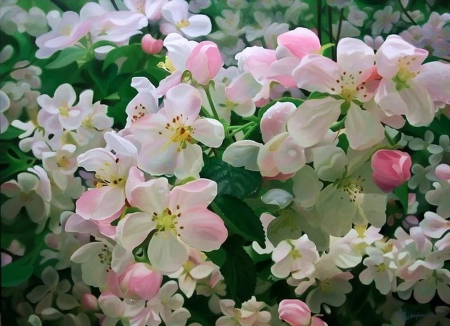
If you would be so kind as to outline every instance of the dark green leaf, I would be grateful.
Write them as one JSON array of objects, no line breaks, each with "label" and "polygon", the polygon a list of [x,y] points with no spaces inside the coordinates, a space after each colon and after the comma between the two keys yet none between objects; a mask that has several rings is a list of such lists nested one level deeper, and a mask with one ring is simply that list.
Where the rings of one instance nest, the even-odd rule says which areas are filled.
[{"label": "dark green leaf", "polygon": [[24,153],[12,143],[3,143],[2,146],[2,150],[0,153],[0,163],[5,164],[8,168],[3,169],[1,175],[0,180],[4,181],[16,173],[27,170],[27,168],[32,166],[36,160],[32,157],[28,156]]},{"label": "dark green leaf", "polygon": [[260,246],[265,247],[265,234],[260,219],[246,203],[235,197],[228,195],[217,196],[211,205],[216,213],[224,220],[225,224],[229,230],[242,236],[249,241],[257,241]]},{"label": "dark green leaf", "polygon": [[220,249],[208,252],[205,252],[205,253],[210,260],[216,265],[220,267],[222,266],[225,261],[227,256],[225,250],[222,248],[218,248]]},{"label": "dark green leaf", "polygon": [[406,181],[405,183],[398,187],[394,189],[393,193],[398,197],[403,207],[405,212],[408,210],[408,184]]},{"label": "dark green leaf", "polygon": [[244,198],[257,191],[262,181],[262,178],[259,172],[249,171],[241,167],[234,167],[224,162],[219,157],[213,157],[205,160],[205,165],[200,174],[202,178],[207,178],[218,183],[218,195],[232,195],[239,198]]},{"label": "dark green leaf", "polygon": [[10,125],[6,131],[4,133],[0,134],[0,140],[11,140],[17,138],[20,134],[24,133],[24,131],[15,127],[11,125]]},{"label": "dark green leaf", "polygon": [[70,47],[65,49],[64,49],[58,56],[55,61],[54,61],[50,63],[45,66],[46,69],[56,69],[67,66],[68,65],[84,57],[88,51],[86,48],[74,47]]},{"label": "dark green leaf", "polygon": [[29,279],[33,272],[33,267],[27,264],[30,260],[28,256],[26,256],[5,266],[1,267],[1,283],[2,287],[12,287],[17,286]]},{"label": "dark green leaf", "polygon": [[146,54],[143,51],[140,44],[136,43],[128,45],[119,47],[110,51],[107,55],[103,64],[103,70],[106,70],[111,64],[115,63],[117,59],[121,58],[125,58],[125,61],[121,65],[120,69],[120,73],[128,72],[132,72],[136,70],[140,64],[141,59],[145,58]]},{"label": "dark green leaf", "polygon": [[241,303],[250,299],[254,292],[256,285],[256,269],[253,261],[248,254],[244,251],[243,246],[244,240],[239,236],[236,235],[229,237],[222,247],[226,252],[227,258],[220,270],[227,286],[227,296],[238,303]]}]

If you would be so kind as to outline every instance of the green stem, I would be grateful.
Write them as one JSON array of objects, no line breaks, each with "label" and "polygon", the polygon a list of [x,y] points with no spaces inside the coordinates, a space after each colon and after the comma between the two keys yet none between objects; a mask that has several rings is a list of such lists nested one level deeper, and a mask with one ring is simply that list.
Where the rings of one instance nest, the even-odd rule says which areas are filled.
[{"label": "green stem", "polygon": [[24,69],[32,65],[37,59],[38,58],[33,58],[33,60],[26,65],[22,67],[13,68],[5,72],[0,75],[0,79],[2,79],[2,80],[9,74],[17,70]]},{"label": "green stem", "polygon": [[[236,128],[232,130],[232,132],[226,137],[231,137],[238,133],[239,132],[249,127],[254,125],[256,123],[254,122],[250,122],[240,126],[236,126]],[[231,127],[228,129],[232,128],[234,127]]]},{"label": "green stem", "polygon": [[387,133],[389,132],[385,131],[385,136],[391,146],[394,146],[398,143]]},{"label": "green stem", "polygon": [[247,138],[259,125],[260,124],[256,124],[252,126],[244,135],[243,139],[247,139]]},{"label": "green stem", "polygon": [[[332,7],[330,6],[329,5],[327,9],[328,15],[328,27],[330,35],[329,36],[330,43],[335,43],[332,33]],[[332,60],[335,61],[336,61],[336,48],[335,46],[332,50]]]},{"label": "green stem", "polygon": [[208,118],[211,118],[211,116],[208,111],[207,111],[205,107],[202,106],[201,108],[201,112],[204,113],[202,114]]},{"label": "green stem", "polygon": [[119,9],[115,1],[116,0],[111,0],[111,2],[113,6],[116,11],[119,11]]},{"label": "green stem", "polygon": [[213,113],[214,118],[217,120],[219,120],[219,117],[215,107],[214,102],[212,98],[211,94],[209,90],[209,85],[203,87],[207,96],[208,101],[211,109]]},{"label": "green stem", "polygon": [[340,39],[340,37],[342,26],[344,11],[343,7],[340,12],[338,26],[337,35],[336,33],[336,38],[335,43],[337,48],[337,45]]},{"label": "green stem", "polygon": [[317,18],[318,32],[318,36],[320,44],[322,44],[322,30],[321,26],[322,22],[322,16],[321,12],[322,6],[322,0],[317,0]]},{"label": "green stem", "polygon": [[401,9],[405,15],[412,24],[417,25],[417,24],[414,20],[409,14],[404,6],[402,5],[401,0],[398,0],[399,5]]}]

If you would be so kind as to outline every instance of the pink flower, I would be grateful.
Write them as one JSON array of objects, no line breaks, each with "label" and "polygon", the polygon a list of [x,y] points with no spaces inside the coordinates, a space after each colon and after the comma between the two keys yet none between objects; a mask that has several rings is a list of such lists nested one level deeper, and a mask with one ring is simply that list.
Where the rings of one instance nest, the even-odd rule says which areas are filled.
[{"label": "pink flower", "polygon": [[160,178],[150,180],[134,187],[129,198],[130,203],[142,211],[130,214],[117,225],[118,242],[126,249],[130,251],[142,244],[149,234],[153,234],[148,245],[147,253],[153,267],[160,272],[166,274],[176,272],[189,258],[189,248],[194,248],[201,251],[210,251],[218,249],[226,239],[228,234],[223,221],[219,216],[207,209],[217,193],[217,184],[213,181],[205,179],[199,179],[174,188],[170,190],[167,178]]},{"label": "pink flower", "polygon": [[385,192],[390,192],[402,184],[409,179],[411,175],[410,170],[412,163],[409,154],[396,150],[378,150],[372,157],[371,165],[373,170],[372,178],[379,188]]},{"label": "pink flower", "polygon": [[111,291],[117,296],[136,300],[142,299],[151,300],[158,292],[162,282],[162,275],[156,271],[151,265],[144,263],[134,263],[126,268],[118,277],[112,273],[109,276],[108,281],[108,285]]},{"label": "pink flower", "polygon": [[203,85],[207,85],[209,81],[215,77],[223,65],[223,60],[219,50],[216,44],[210,41],[203,41],[198,44],[193,50],[190,55],[187,61],[187,68],[191,73],[194,79],[199,83]]},{"label": "pink flower", "polygon": [[162,49],[163,45],[163,41],[159,39],[154,39],[151,34],[148,34],[144,35],[141,41],[141,44],[143,51],[149,54],[155,54],[159,53]]},{"label": "pink flower", "polygon": [[300,300],[290,299],[285,299],[280,302],[278,311],[279,313],[279,318],[290,324],[292,326],[323,326],[328,325],[319,318],[317,317],[311,317],[311,312],[309,308],[305,303]]}]

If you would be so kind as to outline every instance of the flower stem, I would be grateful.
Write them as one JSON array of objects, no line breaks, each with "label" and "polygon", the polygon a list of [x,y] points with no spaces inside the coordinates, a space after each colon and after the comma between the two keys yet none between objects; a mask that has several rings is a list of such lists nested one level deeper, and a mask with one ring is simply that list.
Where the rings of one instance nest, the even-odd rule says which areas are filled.
[{"label": "flower stem", "polygon": [[322,16],[321,12],[322,6],[322,0],[317,0],[317,18],[318,32],[318,36],[320,44],[322,44],[322,30],[321,26],[322,22]]},{"label": "flower stem", "polygon": [[235,135],[237,133],[249,127],[253,127],[253,125],[257,123],[254,122],[249,122],[241,126],[231,127],[228,129],[233,129],[227,137],[231,137]]},{"label": "flower stem", "polygon": [[258,124],[254,124],[244,135],[243,139],[247,139],[247,137],[260,125]]},{"label": "flower stem", "polygon": [[385,136],[391,146],[394,146],[398,143],[387,133],[389,132],[385,131]]},{"label": "flower stem", "polygon": [[116,0],[111,0],[111,3],[116,11],[119,11],[119,9],[115,1]]},{"label": "flower stem", "polygon": [[337,35],[336,33],[336,38],[335,43],[337,48],[337,45],[340,39],[340,37],[342,26],[344,11],[343,7],[340,11],[338,26]]},{"label": "flower stem", "polygon": [[212,98],[211,94],[209,90],[209,85],[203,87],[205,91],[209,104],[213,113],[214,118],[217,120],[219,120],[219,117],[215,107],[214,102]]},{"label": "flower stem", "polygon": [[404,6],[402,5],[401,0],[398,0],[399,5],[402,11],[408,19],[412,24],[417,25],[417,24],[414,20],[409,14]]}]

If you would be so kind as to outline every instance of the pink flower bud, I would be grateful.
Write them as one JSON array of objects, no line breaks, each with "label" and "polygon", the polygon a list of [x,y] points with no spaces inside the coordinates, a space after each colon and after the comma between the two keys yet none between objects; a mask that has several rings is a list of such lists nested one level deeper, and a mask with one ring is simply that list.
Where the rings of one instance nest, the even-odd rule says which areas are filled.
[{"label": "pink flower bud", "polygon": [[279,318],[290,324],[292,326],[303,326],[310,325],[311,321],[311,312],[309,308],[305,303],[300,300],[290,299],[285,299],[280,302],[278,311],[279,313]]},{"label": "pink flower bud", "polygon": [[141,41],[141,46],[144,52],[148,53],[149,54],[156,54],[160,52],[162,50],[163,46],[163,41],[158,39],[154,39],[150,34],[145,34],[147,35],[144,35]]},{"label": "pink flower bud", "polygon": [[123,273],[118,277],[119,285],[124,297],[132,299],[141,299],[149,300],[155,296],[159,290],[162,282],[162,275],[154,270],[152,266],[144,263],[136,263],[127,267]]},{"label": "pink flower bud", "polygon": [[412,163],[409,154],[396,150],[378,150],[372,157],[371,165],[373,170],[372,179],[383,192],[390,192],[408,180],[411,176],[410,170]]},{"label": "pink flower bud", "polygon": [[187,68],[191,73],[193,78],[200,84],[205,85],[212,79],[216,76],[220,69],[223,65],[223,60],[219,50],[216,44],[210,41],[203,41],[196,45],[189,57],[186,64]]},{"label": "pink flower bud", "polygon": [[97,302],[97,297],[89,293],[84,293],[82,296],[81,301],[82,307],[86,310],[96,311],[99,310]]},{"label": "pink flower bud", "polygon": [[436,177],[443,181],[450,180],[450,166],[446,164],[440,164],[436,167],[435,172]]}]

